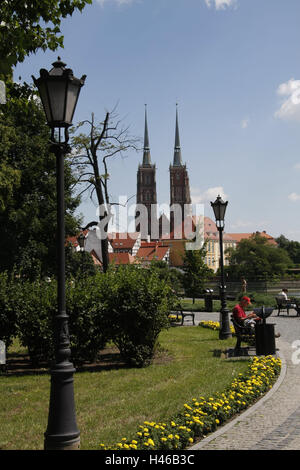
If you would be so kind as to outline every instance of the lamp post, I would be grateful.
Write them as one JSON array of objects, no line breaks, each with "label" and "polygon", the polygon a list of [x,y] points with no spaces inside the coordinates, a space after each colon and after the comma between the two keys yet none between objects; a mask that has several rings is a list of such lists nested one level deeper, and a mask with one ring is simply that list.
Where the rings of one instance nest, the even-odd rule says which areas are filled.
[{"label": "lamp post", "polygon": [[[55,363],[51,369],[51,383],[48,425],[45,433],[44,450],[57,450],[78,449],[80,445],[80,433],[77,427],[74,397],[73,379],[74,367],[70,360],[71,355],[68,322],[68,316],[66,312],[65,287],[65,227],[64,180],[64,155],[71,150],[68,145],[69,136],[68,129],[71,124],[81,88],[84,84],[85,76],[80,79],[75,78],[71,69],[66,69],[64,64],[59,57],[57,61],[53,63],[53,67],[49,72],[44,69],[40,69],[40,77],[36,79],[32,77],[39,92],[46,116],[47,122],[52,131],[51,136],[51,149],[56,157],[57,203],[57,263],[58,307],[55,319]],[[64,141],[61,141],[61,127],[65,130]],[[55,132],[58,128],[58,140]]]},{"label": "lamp post", "polygon": [[226,288],[224,280],[224,271],[223,248],[223,241],[224,219],[227,206],[228,202],[224,202],[220,196],[218,196],[215,202],[210,202],[213,209],[216,221],[217,228],[219,232],[220,254],[221,281],[220,288],[219,286],[220,292],[221,307],[220,314],[220,325],[219,338],[224,339],[228,338],[232,336],[230,329],[229,320],[229,311],[226,304]]}]

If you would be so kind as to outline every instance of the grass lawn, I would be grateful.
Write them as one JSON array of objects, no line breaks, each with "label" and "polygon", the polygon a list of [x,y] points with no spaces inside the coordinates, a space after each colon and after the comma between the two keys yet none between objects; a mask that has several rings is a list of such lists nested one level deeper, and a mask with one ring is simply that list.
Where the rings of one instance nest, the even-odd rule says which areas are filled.
[{"label": "grass lawn", "polygon": [[[112,368],[103,367],[88,371],[77,372],[74,379],[75,397],[78,427],[81,433],[81,449],[98,449],[101,442],[107,445],[119,442],[122,437],[134,438],[139,426],[145,420],[165,421],[181,411],[184,403],[200,396],[209,396],[218,391],[222,391],[231,384],[234,376],[245,371],[249,361],[227,360],[217,353],[236,343],[234,338],[222,341],[218,340],[218,332],[199,327],[173,327],[160,334],[160,348],[155,361],[151,366],[141,369],[128,368],[123,366]],[[43,435],[47,426],[50,384],[50,376],[47,370],[40,373],[17,375],[8,374],[0,376],[0,449],[4,450],[19,449],[43,449]]]}]

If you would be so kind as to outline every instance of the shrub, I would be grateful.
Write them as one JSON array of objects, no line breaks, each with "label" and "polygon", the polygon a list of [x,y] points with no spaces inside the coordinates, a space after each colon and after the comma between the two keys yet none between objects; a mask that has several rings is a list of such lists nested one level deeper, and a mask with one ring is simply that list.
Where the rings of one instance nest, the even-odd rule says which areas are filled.
[{"label": "shrub", "polygon": [[[29,355],[32,363],[37,365],[42,361],[50,361],[54,359],[55,353],[54,331],[55,327],[55,317],[57,313],[57,285],[56,280],[50,282],[38,281],[32,283],[27,281],[20,284],[18,299],[16,303],[18,330],[18,335],[23,346],[28,348]],[[99,316],[103,310],[99,293],[99,285],[94,277],[88,277],[81,280],[74,281],[66,280],[66,311],[69,317],[70,344],[72,359],[75,364],[94,361],[99,350],[103,349],[107,339],[100,327]]]},{"label": "shrub", "polygon": [[15,303],[17,318],[17,324],[18,336],[22,345],[28,348],[28,352],[32,363],[36,365],[43,360],[50,361],[54,356],[54,343],[53,339],[54,323],[54,318],[56,311],[56,282],[34,281],[36,282],[23,281],[18,284],[18,294]]},{"label": "shrub", "polygon": [[172,290],[168,282],[160,278],[156,269],[146,269],[129,266],[122,266],[116,271],[111,270],[106,274],[102,287],[104,294],[106,314],[103,321],[111,331],[112,339],[119,349],[122,357],[132,366],[142,367],[150,364],[154,354],[158,336],[161,330],[169,326],[168,316],[173,298]]},{"label": "shrub", "polygon": [[76,280],[73,284],[69,283],[69,288],[67,291],[67,312],[69,316],[70,343],[72,355],[72,359],[75,364],[79,364],[96,360],[98,352],[104,348],[106,343],[110,338],[110,329],[104,330],[105,323],[102,319],[106,312],[103,302],[103,292],[101,286],[103,274],[99,274],[91,277],[86,277],[80,280]]}]

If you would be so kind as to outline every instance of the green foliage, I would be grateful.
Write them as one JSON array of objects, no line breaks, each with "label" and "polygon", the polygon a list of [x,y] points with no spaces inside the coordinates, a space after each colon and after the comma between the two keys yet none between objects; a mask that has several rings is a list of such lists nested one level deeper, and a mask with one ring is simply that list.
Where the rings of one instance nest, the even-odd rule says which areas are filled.
[{"label": "green foliage", "polygon": [[17,321],[17,330],[18,336],[22,345],[27,348],[32,363],[36,365],[43,360],[50,361],[54,356],[54,343],[53,339],[54,323],[54,317],[57,309],[56,294],[56,282],[35,281],[33,282],[25,281],[17,283],[14,305]]},{"label": "green foliage", "polygon": [[278,244],[278,246],[286,251],[294,264],[300,264],[300,242],[291,240],[289,240],[283,235],[279,235],[281,236],[275,239],[275,240]]},{"label": "green foliage", "polygon": [[248,296],[251,300],[252,305],[248,307],[248,310],[252,310],[253,308],[262,307],[260,306],[271,307],[275,307],[276,303],[275,299],[273,294],[267,294],[259,292],[241,292],[236,296],[236,300],[239,301],[244,295]]},{"label": "green foliage", "polygon": [[[106,274],[100,273],[93,276],[86,276],[73,280],[69,279],[66,283],[66,307],[69,318],[70,342],[73,363],[78,364],[95,360],[99,351],[103,348],[108,340],[112,340],[118,347],[123,358],[131,365],[141,367],[150,364],[154,354],[158,336],[161,330],[169,326],[168,314],[173,303],[173,292],[167,281],[160,279],[156,269],[147,269],[125,266],[115,271],[112,267]],[[43,361],[51,361],[54,357],[55,346],[54,342],[55,318],[57,314],[57,285],[55,279],[49,282],[38,280],[31,282],[29,280],[15,279],[9,282],[7,274],[0,275],[1,313],[0,315],[2,338],[9,344],[16,333],[22,345],[27,348],[32,362],[37,364]]]},{"label": "green foliage", "polygon": [[129,266],[121,266],[115,273],[112,268],[107,272],[102,285],[107,313],[104,319],[105,323],[104,329],[111,328],[112,339],[119,349],[122,356],[130,365],[141,367],[150,364],[154,354],[158,336],[161,330],[169,326],[168,314],[173,300],[171,288],[167,282],[161,279],[155,269],[146,269]]},{"label": "green foliage", "polygon": [[286,270],[292,263],[286,251],[275,245],[270,244],[266,238],[258,234],[254,234],[250,239],[245,239],[240,241],[236,249],[228,249],[227,253],[229,257],[229,266],[225,268],[228,275],[231,280],[240,280],[243,275],[248,280],[253,280],[274,279],[275,277],[282,276]]},{"label": "green foliage", "polygon": [[91,254],[85,251],[81,252],[75,252],[72,246],[70,245],[66,247],[66,277],[72,278],[85,277],[96,275],[97,269],[92,258]]},{"label": "green foliage", "polygon": [[205,261],[206,249],[205,243],[200,250],[185,250],[183,268],[184,274],[182,279],[182,283],[185,290],[185,295],[194,299],[202,294],[204,289],[206,280],[213,276],[213,271],[206,265]]},{"label": "green foliage", "polygon": [[[8,87],[7,104],[1,108],[0,119],[0,153],[1,157],[0,176],[0,201],[2,201],[2,210],[0,214],[0,223],[2,228],[0,238],[0,247],[1,269],[11,271],[15,269],[23,275],[32,279],[45,275],[50,275],[56,273],[56,244],[55,240],[56,222],[56,162],[55,157],[49,150],[49,129],[45,122],[44,112],[34,97],[32,90],[28,85],[18,85],[10,83]],[[71,189],[74,181],[68,160],[65,160],[65,182],[66,232],[71,235],[76,233],[79,222],[74,216],[74,212],[79,203],[79,198],[73,196]],[[17,177],[13,182],[13,175]],[[5,193],[10,196],[4,198]],[[6,181],[6,175],[10,176]]]},{"label": "green foliage", "polygon": [[84,362],[91,362],[95,360],[100,350],[104,348],[106,343],[110,338],[110,329],[105,330],[103,318],[107,313],[103,299],[102,283],[103,277],[102,273],[95,276],[87,276],[77,280],[68,282],[67,295],[67,312],[69,316],[70,344],[72,355],[72,359],[75,364],[80,364]]},{"label": "green foliage", "polygon": [[75,10],[82,11],[86,4],[91,4],[93,0],[40,0],[36,2],[20,0],[6,0],[1,2],[0,7],[0,16],[1,20],[0,31],[0,55],[1,59],[0,74],[8,74],[12,66],[24,61],[25,57],[31,53],[35,53],[39,49],[46,50],[47,48],[54,51],[59,47],[63,47],[63,37],[60,30],[61,19],[72,15]]}]

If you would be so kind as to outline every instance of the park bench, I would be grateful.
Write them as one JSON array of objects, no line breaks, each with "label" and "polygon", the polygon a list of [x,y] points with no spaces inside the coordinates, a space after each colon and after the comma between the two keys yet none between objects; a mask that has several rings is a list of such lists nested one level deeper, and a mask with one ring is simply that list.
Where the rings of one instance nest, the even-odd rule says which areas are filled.
[{"label": "park bench", "polygon": [[277,305],[278,313],[278,317],[280,313],[280,312],[286,310],[288,316],[289,315],[289,311],[290,309],[294,309],[297,311],[297,315],[299,315],[299,307],[290,300],[286,300],[282,295],[281,297],[280,295],[275,297]]},{"label": "park bench", "polygon": [[195,314],[192,312],[183,312],[182,308],[180,307],[176,309],[176,321],[180,320],[179,319],[179,316],[181,316],[181,325],[183,325],[185,317],[191,317],[192,319],[193,325],[195,325],[194,318],[195,318]]},{"label": "park bench", "polygon": [[250,343],[248,342],[253,342],[255,338],[255,331],[252,330],[251,327],[246,327],[240,324],[231,316],[231,320],[233,324],[237,341],[234,350],[237,351],[241,350],[241,343],[243,342]]}]

